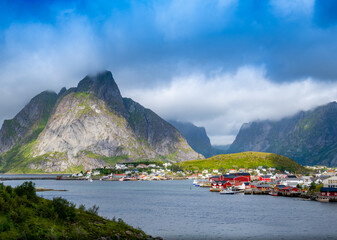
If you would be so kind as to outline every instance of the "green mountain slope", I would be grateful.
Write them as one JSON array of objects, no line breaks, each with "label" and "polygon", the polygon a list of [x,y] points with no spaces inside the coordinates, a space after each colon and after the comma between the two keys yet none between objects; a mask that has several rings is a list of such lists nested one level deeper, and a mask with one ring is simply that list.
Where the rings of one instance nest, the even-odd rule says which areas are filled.
[{"label": "green mountain slope", "polygon": [[255,152],[241,152],[243,153],[229,154],[224,154],[215,156],[207,159],[187,161],[179,163],[179,166],[186,170],[198,170],[200,171],[206,169],[231,169],[244,168],[248,169],[250,168],[254,169],[260,166],[269,167],[274,167],[278,170],[286,170],[299,173],[306,172],[305,168],[294,161],[286,157],[279,155],[271,153]]}]

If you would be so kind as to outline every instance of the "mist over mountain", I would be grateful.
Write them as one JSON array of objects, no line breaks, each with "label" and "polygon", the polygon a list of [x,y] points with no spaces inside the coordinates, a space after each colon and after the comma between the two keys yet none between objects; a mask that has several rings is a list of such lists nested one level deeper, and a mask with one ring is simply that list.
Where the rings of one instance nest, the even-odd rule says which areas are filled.
[{"label": "mist over mountain", "polygon": [[331,102],[331,103],[321,106],[309,111],[302,111],[291,117],[284,118],[278,121],[259,121],[243,124],[235,140],[228,150],[232,153],[247,151],[255,151],[277,153],[288,157],[303,165],[320,165],[337,166],[337,102]]},{"label": "mist over mountain", "polygon": [[93,76],[87,76],[81,80],[76,88],[62,89],[59,94],[51,92],[44,92],[33,98],[28,105],[11,120],[5,121],[0,132],[0,167],[1,171],[24,172],[69,172],[77,170],[101,167],[113,164],[117,161],[133,161],[139,159],[155,159],[179,161],[203,158],[191,148],[180,132],[152,111],[129,98],[123,98],[110,72],[106,71]]}]

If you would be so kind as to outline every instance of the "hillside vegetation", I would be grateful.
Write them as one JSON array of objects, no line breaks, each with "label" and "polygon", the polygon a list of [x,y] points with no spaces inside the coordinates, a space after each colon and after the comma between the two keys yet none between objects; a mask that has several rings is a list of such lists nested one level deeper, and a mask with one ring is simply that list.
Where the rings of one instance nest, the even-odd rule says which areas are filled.
[{"label": "hillside vegetation", "polygon": [[253,152],[241,152],[243,153],[229,154],[224,154],[215,156],[207,159],[187,161],[179,163],[178,165],[185,170],[198,170],[200,171],[206,169],[230,169],[245,168],[247,169],[252,168],[254,169],[260,166],[269,167],[274,167],[278,170],[288,170],[294,172],[306,172],[306,169],[302,166],[294,161],[286,157],[276,154],[271,153]]},{"label": "hillside vegetation", "polygon": [[78,210],[75,205],[62,198],[55,198],[51,201],[37,196],[35,188],[32,182],[26,182],[19,186],[14,188],[0,184],[0,239],[153,239],[139,229],[135,229],[125,223],[119,219],[118,221],[105,219],[97,215],[98,207],[95,206],[86,210],[82,204]]}]

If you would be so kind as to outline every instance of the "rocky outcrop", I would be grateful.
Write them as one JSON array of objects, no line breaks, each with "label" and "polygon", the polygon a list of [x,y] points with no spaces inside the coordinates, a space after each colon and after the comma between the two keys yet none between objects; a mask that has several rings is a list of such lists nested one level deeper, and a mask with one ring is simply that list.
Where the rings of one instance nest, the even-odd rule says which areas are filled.
[{"label": "rocky outcrop", "polygon": [[[192,149],[178,130],[150,110],[145,108],[131,99],[122,97],[118,88],[110,72],[106,71],[95,76],[87,76],[80,82],[76,88],[62,89],[59,94],[55,96],[53,108],[49,109],[47,118],[48,122],[42,127],[43,131],[30,143],[29,147],[25,147],[17,151],[25,158],[31,158],[23,164],[25,168],[47,172],[60,172],[71,171],[75,169],[88,169],[107,166],[119,160],[131,161],[139,159],[152,159],[178,161],[197,159],[203,157]],[[10,169],[9,160],[4,154],[0,159],[6,163],[6,169]],[[17,143],[14,142],[11,146],[6,148],[7,151]],[[32,124],[36,124],[36,119],[31,119]],[[27,112],[32,115],[31,109],[27,108]],[[41,108],[34,105],[32,99],[32,107]],[[26,128],[30,130],[29,123]],[[23,163],[19,160],[21,168]]]},{"label": "rocky outcrop", "polygon": [[310,111],[302,112],[290,117],[277,121],[263,121],[247,123],[242,126],[235,140],[229,149],[229,152],[257,151],[266,152],[277,153],[288,157],[303,165],[312,165],[319,164],[331,166],[335,166],[337,162],[337,103],[333,102],[326,105],[318,107]]}]

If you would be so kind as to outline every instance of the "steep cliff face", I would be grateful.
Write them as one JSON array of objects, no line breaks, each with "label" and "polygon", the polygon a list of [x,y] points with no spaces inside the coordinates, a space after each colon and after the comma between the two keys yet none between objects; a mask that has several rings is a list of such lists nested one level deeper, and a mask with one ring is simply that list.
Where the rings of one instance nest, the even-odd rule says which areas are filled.
[{"label": "steep cliff face", "polygon": [[5,120],[0,131],[0,154],[5,152],[9,150],[17,144],[22,144],[32,138],[36,138],[38,134],[42,131],[54,107],[57,100],[57,94],[53,92],[45,91],[34,97],[13,119],[9,120]]},{"label": "steep cliff face", "polygon": [[206,157],[210,157],[215,155],[215,150],[212,146],[209,138],[204,127],[198,127],[191,123],[186,122],[182,122],[171,120],[170,119],[169,123],[179,130],[186,139],[189,145],[197,152],[205,156]]},{"label": "steep cliff face", "polygon": [[253,122],[242,126],[234,142],[230,147],[229,152],[257,151],[277,153],[288,157],[295,160],[301,164],[308,165],[321,164],[333,166],[337,165],[337,103],[333,102],[317,108],[311,111],[301,112],[291,117],[283,119],[279,121],[267,121]]},{"label": "steep cliff face", "polygon": [[131,161],[139,159],[163,159],[177,161],[196,159],[203,157],[193,151],[184,138],[176,129],[150,110],[145,108],[131,99],[123,98],[110,72],[106,71],[95,76],[86,76],[76,87],[68,90],[62,89],[58,95],[57,103],[49,115],[47,124],[42,126],[43,131],[27,145],[19,149],[13,148],[0,157],[5,170],[11,169],[11,161],[8,156],[16,155],[28,160],[23,162],[17,158],[16,167],[27,169],[32,171],[57,172],[73,171],[77,169],[88,169],[107,166],[111,165],[120,160]]}]

